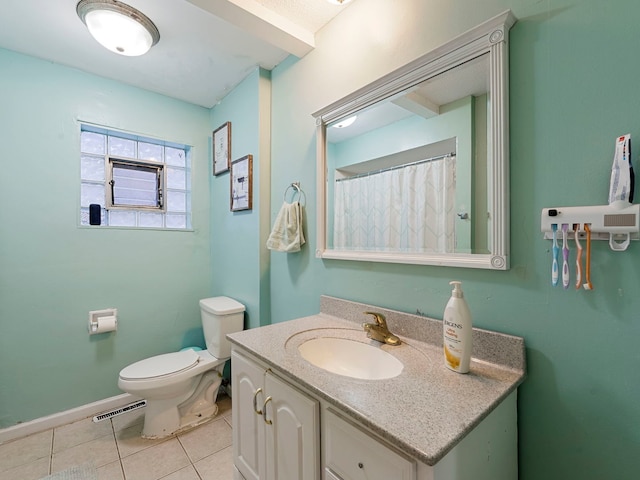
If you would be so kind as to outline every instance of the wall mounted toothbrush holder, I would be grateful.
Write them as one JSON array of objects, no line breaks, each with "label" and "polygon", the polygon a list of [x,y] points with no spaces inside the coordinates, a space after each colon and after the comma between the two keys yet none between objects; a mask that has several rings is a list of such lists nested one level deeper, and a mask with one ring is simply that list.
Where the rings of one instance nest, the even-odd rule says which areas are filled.
[{"label": "wall mounted toothbrush holder", "polygon": [[609,205],[564,207],[543,208],[541,216],[541,230],[544,234],[544,239],[553,239],[553,225],[557,225],[557,231],[561,230],[563,224],[568,224],[568,230],[569,238],[574,238],[576,231],[581,239],[586,237],[585,223],[590,227],[592,240],[608,240],[612,251],[625,251],[632,240],[640,240],[640,204],[630,204],[626,202],[620,201]]}]

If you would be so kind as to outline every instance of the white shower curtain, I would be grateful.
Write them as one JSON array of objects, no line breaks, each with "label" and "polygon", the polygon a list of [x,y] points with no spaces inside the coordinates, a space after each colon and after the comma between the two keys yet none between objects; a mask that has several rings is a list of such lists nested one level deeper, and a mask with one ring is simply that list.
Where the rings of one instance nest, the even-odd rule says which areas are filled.
[{"label": "white shower curtain", "polygon": [[450,252],[455,251],[455,156],[449,156],[439,159],[385,170],[378,173],[335,181],[334,196],[334,245],[335,249],[415,252],[419,253]]}]

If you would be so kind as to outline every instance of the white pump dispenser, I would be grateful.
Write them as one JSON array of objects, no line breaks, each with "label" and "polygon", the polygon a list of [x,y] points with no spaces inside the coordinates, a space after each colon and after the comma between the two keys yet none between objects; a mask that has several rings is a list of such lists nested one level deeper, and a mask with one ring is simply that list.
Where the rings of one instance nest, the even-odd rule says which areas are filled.
[{"label": "white pump dispenser", "polygon": [[449,284],[454,286],[451,297],[448,302],[444,310],[443,327],[444,358],[446,366],[450,369],[459,373],[468,373],[469,371],[472,347],[472,320],[469,308],[463,296],[461,286],[461,282],[452,280]]}]

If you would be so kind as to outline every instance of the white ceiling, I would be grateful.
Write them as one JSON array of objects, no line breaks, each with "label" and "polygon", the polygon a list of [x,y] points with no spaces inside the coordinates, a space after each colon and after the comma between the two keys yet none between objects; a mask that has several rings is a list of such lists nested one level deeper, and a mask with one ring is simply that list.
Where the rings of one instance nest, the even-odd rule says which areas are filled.
[{"label": "white ceiling", "polygon": [[130,5],[140,10],[154,22],[160,31],[160,42],[142,57],[124,57],[106,50],[91,37],[74,10],[78,0],[0,0],[0,47],[65,65],[205,107],[212,107],[240,82],[257,66],[270,70],[291,54],[301,57],[313,49],[315,33],[349,5],[335,6],[324,0],[124,0]]}]

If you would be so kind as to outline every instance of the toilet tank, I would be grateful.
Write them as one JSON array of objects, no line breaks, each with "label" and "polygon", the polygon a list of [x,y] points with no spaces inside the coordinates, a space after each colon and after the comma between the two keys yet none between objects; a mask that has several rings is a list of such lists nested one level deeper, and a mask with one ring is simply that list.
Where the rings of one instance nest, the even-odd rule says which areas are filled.
[{"label": "toilet tank", "polygon": [[231,356],[231,345],[226,338],[226,334],[243,330],[245,306],[230,297],[220,296],[199,300],[203,330],[207,348],[210,354],[219,359],[227,358]]}]

